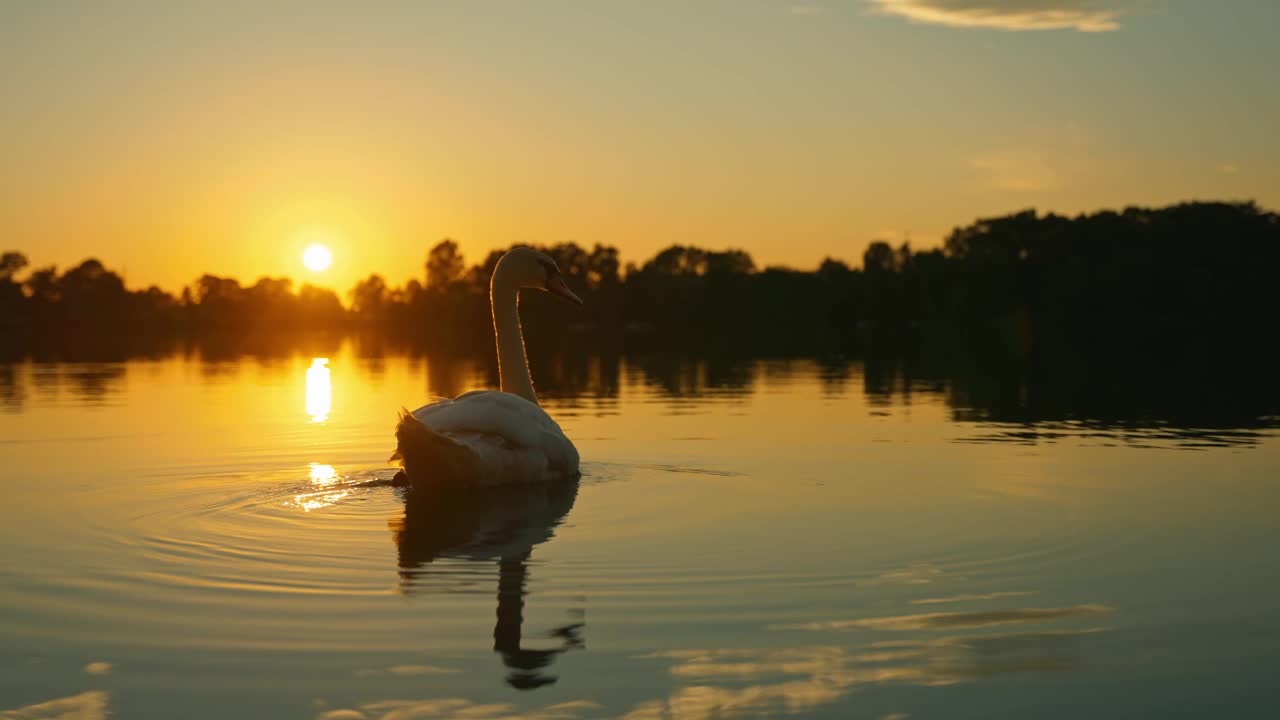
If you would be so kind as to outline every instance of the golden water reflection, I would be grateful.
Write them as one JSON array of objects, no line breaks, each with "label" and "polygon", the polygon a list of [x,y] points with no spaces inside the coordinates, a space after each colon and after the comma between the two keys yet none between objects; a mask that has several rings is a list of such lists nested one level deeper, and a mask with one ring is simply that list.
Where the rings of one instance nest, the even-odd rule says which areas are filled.
[{"label": "golden water reflection", "polygon": [[[389,720],[424,717],[458,720],[583,720],[606,717],[616,720],[704,720],[788,716],[831,708],[861,687],[882,685],[949,686],[973,682],[992,676],[1077,670],[1083,662],[1077,639],[1106,631],[1103,627],[887,641],[856,645],[816,645],[751,648],[709,648],[660,651],[640,656],[636,660],[669,660],[668,673],[680,683],[666,696],[642,701],[619,714],[608,712],[600,704],[584,699],[549,705],[521,712],[509,704],[485,703],[461,698],[413,700],[383,700],[320,713],[317,720]],[[892,713],[882,717],[903,717]]]},{"label": "golden water reflection", "polygon": [[10,710],[0,710],[0,719],[7,720],[104,720],[109,716],[108,706],[110,695],[104,691],[94,690],[71,696],[63,697],[20,707]]},{"label": "golden water reflection", "polygon": [[299,494],[294,497],[294,503],[308,513],[313,510],[331,506],[350,494],[350,490],[334,486],[339,484],[342,479],[331,465],[312,463],[309,466],[309,477],[313,490]]},{"label": "golden water reflection", "polygon": [[309,468],[310,480],[313,485],[318,485],[322,486],[334,484],[338,479],[336,472],[332,466],[315,463],[310,463]]},{"label": "golden water reflection", "polygon": [[328,366],[329,358],[314,358],[311,365],[306,372],[306,411],[313,423],[323,423],[328,417],[331,410],[332,400],[331,372]]}]

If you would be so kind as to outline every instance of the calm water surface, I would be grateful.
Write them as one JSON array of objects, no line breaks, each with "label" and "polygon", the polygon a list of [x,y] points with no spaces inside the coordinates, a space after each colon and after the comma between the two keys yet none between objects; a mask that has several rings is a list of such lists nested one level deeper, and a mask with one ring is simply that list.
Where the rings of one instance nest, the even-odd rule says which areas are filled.
[{"label": "calm water surface", "polygon": [[1275,555],[1280,539],[1280,440],[1265,425],[1206,429],[1158,423],[1106,424],[1073,417],[1038,423],[995,422],[948,383],[869,378],[862,364],[798,359],[733,362],[590,360],[563,382],[544,382],[544,404],[582,451],[583,480],[561,491],[495,495],[442,506],[369,481],[385,480],[396,409],[492,383],[491,371],[463,362],[423,357],[364,358],[347,347],[330,356],[208,362],[196,355],[103,364],[0,364],[0,718],[539,718],[544,720],[773,717],[856,718],[1269,716],[1280,701],[1280,592]]}]

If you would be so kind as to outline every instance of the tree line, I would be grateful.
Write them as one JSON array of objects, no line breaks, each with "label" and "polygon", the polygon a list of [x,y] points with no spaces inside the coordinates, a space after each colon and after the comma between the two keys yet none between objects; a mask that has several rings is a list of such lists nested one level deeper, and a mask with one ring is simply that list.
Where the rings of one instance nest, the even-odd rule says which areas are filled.
[{"label": "tree line", "polygon": [[[872,335],[913,335],[934,338],[982,335],[1021,349],[1095,342],[1139,343],[1151,338],[1212,340],[1261,337],[1275,321],[1275,275],[1280,263],[1280,216],[1250,203],[1186,203],[1158,209],[1134,207],[1070,217],[1026,211],[978,221],[950,232],[941,248],[915,250],[908,244],[871,243],[857,266],[829,257],[814,271],[758,265],[747,252],[672,245],[641,264],[623,263],[616,246],[564,243],[538,248],[555,258],[570,285],[585,301],[584,307],[567,307],[538,292],[522,295],[522,314],[531,342],[553,344],[572,334],[592,334],[598,342],[693,343],[705,347],[796,349],[844,347]],[[60,273],[55,266],[31,269],[25,254],[6,251],[0,258],[0,342],[18,346],[49,342],[72,343],[95,337],[287,337],[310,332],[370,331],[412,342],[458,345],[491,342],[488,278],[505,249],[493,250],[477,264],[468,264],[455,241],[445,239],[428,250],[421,275],[397,286],[376,274],[360,280],[343,301],[334,291],[279,278],[263,278],[247,286],[232,278],[204,275],[174,295],[157,287],[129,289],[120,275],[93,258]]]}]

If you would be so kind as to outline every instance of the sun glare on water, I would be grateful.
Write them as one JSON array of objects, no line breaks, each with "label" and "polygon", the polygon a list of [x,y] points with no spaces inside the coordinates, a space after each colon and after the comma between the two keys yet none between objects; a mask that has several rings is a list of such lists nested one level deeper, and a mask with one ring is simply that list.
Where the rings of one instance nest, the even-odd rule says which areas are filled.
[{"label": "sun glare on water", "polygon": [[302,257],[302,261],[305,267],[312,271],[317,272],[323,271],[330,267],[333,259],[332,253],[326,246],[319,244],[312,244],[305,248]]},{"label": "sun glare on water", "polygon": [[315,358],[306,372],[306,413],[310,416],[313,423],[323,423],[327,419],[332,407],[332,394],[331,375],[327,358]]}]

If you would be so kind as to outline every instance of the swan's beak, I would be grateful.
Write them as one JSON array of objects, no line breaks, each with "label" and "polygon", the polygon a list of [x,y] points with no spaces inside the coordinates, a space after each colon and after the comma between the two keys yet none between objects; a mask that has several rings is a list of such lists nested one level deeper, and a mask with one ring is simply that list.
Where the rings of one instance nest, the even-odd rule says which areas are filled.
[{"label": "swan's beak", "polygon": [[583,304],[582,300],[568,288],[561,275],[557,273],[550,276],[547,281],[546,288],[551,293],[562,297],[579,305]]}]

